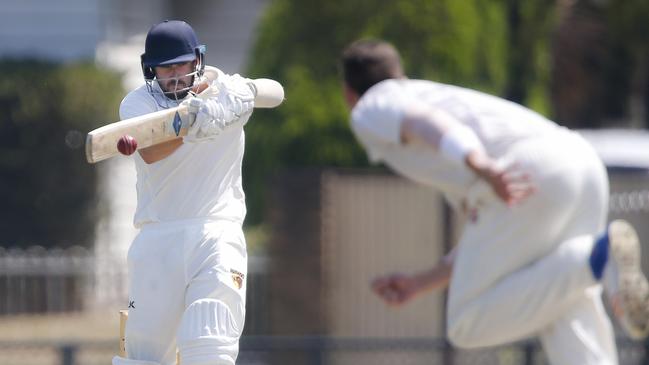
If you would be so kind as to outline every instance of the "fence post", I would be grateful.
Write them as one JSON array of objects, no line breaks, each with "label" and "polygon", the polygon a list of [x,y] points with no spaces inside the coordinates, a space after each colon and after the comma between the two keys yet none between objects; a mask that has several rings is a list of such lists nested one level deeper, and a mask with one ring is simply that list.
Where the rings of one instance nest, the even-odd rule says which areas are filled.
[{"label": "fence post", "polygon": [[535,347],[533,343],[528,342],[523,345],[524,355],[524,364],[527,365],[533,365],[534,363],[534,359]]},{"label": "fence post", "polygon": [[60,347],[61,357],[61,365],[75,365],[75,356],[77,348],[73,345],[67,344]]},{"label": "fence post", "polygon": [[324,352],[330,349],[325,350],[325,346],[327,346],[327,342],[325,338],[319,336],[314,338],[314,341],[311,342],[310,356],[309,357],[311,365],[323,365],[323,358]]}]

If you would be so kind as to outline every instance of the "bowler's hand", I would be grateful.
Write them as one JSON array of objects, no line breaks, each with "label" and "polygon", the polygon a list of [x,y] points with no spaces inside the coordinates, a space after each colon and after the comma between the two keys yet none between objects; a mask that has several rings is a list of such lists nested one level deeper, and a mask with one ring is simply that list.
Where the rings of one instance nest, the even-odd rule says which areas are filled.
[{"label": "bowler's hand", "polygon": [[419,291],[419,286],[417,280],[413,277],[402,274],[393,274],[388,276],[376,278],[371,285],[373,292],[389,305],[394,306],[399,306],[411,300]]},{"label": "bowler's hand", "polygon": [[492,159],[482,152],[475,151],[467,155],[466,160],[467,166],[490,185],[492,189],[499,198],[508,205],[511,206],[518,204],[535,192],[535,187],[531,181],[529,175],[520,170],[518,166],[514,164],[504,168],[495,163]]}]

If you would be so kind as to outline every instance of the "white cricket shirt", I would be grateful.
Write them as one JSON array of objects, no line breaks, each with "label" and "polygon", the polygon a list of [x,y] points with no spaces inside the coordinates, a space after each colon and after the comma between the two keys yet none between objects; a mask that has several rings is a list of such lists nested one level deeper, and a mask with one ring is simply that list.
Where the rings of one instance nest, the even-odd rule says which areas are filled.
[{"label": "white cricket shirt", "polygon": [[476,178],[469,169],[449,160],[428,146],[416,144],[402,144],[400,140],[400,129],[406,110],[423,104],[430,108],[437,108],[445,111],[474,132],[483,144],[487,153],[494,158],[502,157],[514,143],[554,132],[558,129],[557,125],[538,114],[515,103],[470,89],[423,80],[401,79],[389,79],[376,84],[365,93],[353,109],[351,125],[354,133],[367,152],[370,160],[375,163],[384,162],[395,171],[410,179],[439,189],[451,202],[458,201],[464,196]]},{"label": "white cricket shirt", "polygon": [[[195,143],[185,143],[167,157],[152,164],[146,164],[138,153],[133,155],[137,174],[137,206],[134,218],[134,225],[138,228],[147,223],[197,218],[210,218],[231,220],[242,224],[246,214],[245,197],[242,186],[241,169],[245,141],[243,127],[244,123],[238,123],[230,126],[213,140]],[[123,100],[120,107],[120,119],[126,119],[164,109],[156,101],[144,85],[129,93]]]}]

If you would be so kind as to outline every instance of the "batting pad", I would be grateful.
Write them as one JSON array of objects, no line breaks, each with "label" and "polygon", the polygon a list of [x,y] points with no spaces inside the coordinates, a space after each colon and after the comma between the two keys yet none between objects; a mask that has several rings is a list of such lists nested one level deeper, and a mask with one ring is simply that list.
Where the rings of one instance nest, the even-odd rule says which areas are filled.
[{"label": "batting pad", "polygon": [[118,356],[114,356],[112,360],[112,365],[160,365],[159,363],[155,362],[139,360],[134,360],[128,359]]},{"label": "batting pad", "polygon": [[182,317],[178,332],[177,343],[180,354],[180,363],[184,365],[234,365],[238,354],[241,331],[237,326],[236,321],[229,307],[222,301],[214,299],[202,299],[194,302],[188,307]]}]

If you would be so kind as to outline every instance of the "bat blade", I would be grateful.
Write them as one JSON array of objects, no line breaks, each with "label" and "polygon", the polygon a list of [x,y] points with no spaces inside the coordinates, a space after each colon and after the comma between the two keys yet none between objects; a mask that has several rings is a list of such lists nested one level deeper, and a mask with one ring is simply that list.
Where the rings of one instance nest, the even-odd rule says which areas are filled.
[{"label": "bat blade", "polygon": [[[189,115],[187,104],[175,107],[112,123],[96,129],[88,133],[85,146],[86,158],[89,163],[95,163],[109,158],[118,155],[117,142],[122,136],[128,134],[137,141],[137,149],[141,149],[172,140],[186,135],[188,123],[184,123]],[[199,97],[205,98],[210,92],[210,83],[217,78],[221,71],[213,67],[205,66],[205,81],[198,86]]]},{"label": "bat blade", "polygon": [[119,356],[124,357],[126,357],[125,338],[125,329],[126,323],[128,319],[128,310],[120,310],[119,313],[120,322],[119,335],[120,340],[119,345]]},{"label": "bat blade", "polygon": [[127,134],[133,137],[137,142],[138,150],[181,137],[187,134],[187,123],[181,123],[188,118],[188,108],[184,105],[180,106],[151,113],[109,124],[89,132],[86,138],[86,158],[89,163],[95,163],[109,158],[119,154],[117,147],[117,142],[122,136]]},{"label": "bat blade", "polygon": [[[189,115],[189,107],[182,103],[180,106],[155,112],[109,124],[89,132],[86,138],[86,158],[89,163],[95,163],[109,158],[118,155],[117,142],[123,136],[128,134],[136,140],[138,150],[172,140],[187,135]],[[255,108],[274,108],[284,101],[284,90],[279,82],[269,79],[255,79],[253,83],[253,91],[255,95]],[[207,81],[199,86],[197,97],[205,99],[217,91],[210,86],[210,82],[217,79],[220,72],[217,68],[206,66],[205,73]]]}]

